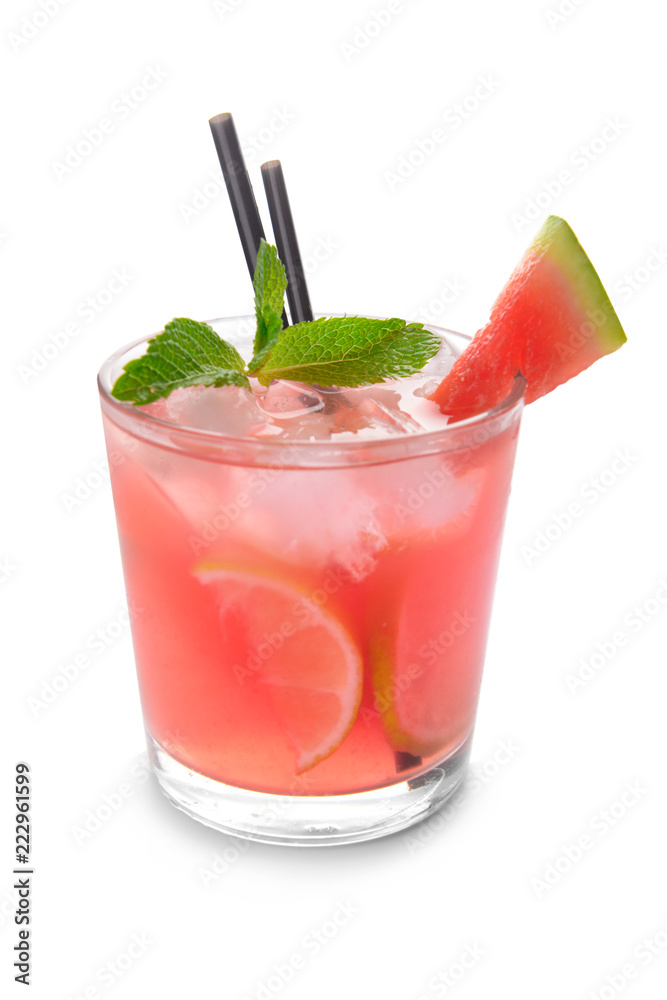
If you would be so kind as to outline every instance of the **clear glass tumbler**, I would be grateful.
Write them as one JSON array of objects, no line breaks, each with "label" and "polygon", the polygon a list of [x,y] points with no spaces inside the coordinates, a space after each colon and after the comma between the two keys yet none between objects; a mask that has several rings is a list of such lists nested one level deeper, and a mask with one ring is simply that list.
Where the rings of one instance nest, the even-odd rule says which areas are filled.
[{"label": "clear glass tumbler", "polygon": [[[517,376],[511,396],[489,413],[439,429],[370,440],[293,440],[222,434],[181,425],[111,398],[110,389],[127,361],[145,351],[146,340],[116,353],[101,367],[99,385],[126,588],[132,614],[132,635],[150,758],[160,787],[174,804],[199,821],[234,835],[271,843],[306,845],[345,843],[389,834],[423,819],[445,801],[464,776],[475,718],[502,532],[523,403],[524,380]],[[248,316],[211,321],[218,333],[247,353],[252,326]],[[468,341],[463,336],[434,328],[459,353]]]}]

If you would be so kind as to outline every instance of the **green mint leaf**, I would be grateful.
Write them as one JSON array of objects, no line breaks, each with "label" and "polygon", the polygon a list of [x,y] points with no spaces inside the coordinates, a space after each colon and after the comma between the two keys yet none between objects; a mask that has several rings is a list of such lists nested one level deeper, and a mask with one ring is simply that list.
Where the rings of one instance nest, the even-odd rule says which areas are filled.
[{"label": "green mint leaf", "polygon": [[249,374],[254,375],[262,368],[275,343],[275,339],[263,348],[255,353],[254,354],[248,366],[248,370]]},{"label": "green mint leaf", "polygon": [[284,296],[287,285],[287,281],[284,267],[278,256],[276,248],[262,239],[258,250],[253,282],[255,293],[255,309],[257,321],[253,358],[249,366],[249,372],[254,372],[260,364],[259,355],[275,344],[282,328],[282,314],[284,306]]},{"label": "green mint leaf", "polygon": [[211,386],[235,385],[249,387],[244,361],[234,347],[225,341],[207,324],[184,318],[176,318],[166,325],[165,330],[149,341],[147,353],[126,363],[123,374],[115,381],[111,393],[114,398],[139,405],[147,404],[161,397],[167,397],[176,388],[199,384]]},{"label": "green mint leaf", "polygon": [[289,327],[283,331],[256,374],[261,384],[266,385],[278,378],[325,386],[353,387],[381,382],[388,378],[398,378],[417,373],[440,348],[440,340],[420,323],[406,324],[404,320],[394,318],[385,320],[356,317],[323,318]]}]

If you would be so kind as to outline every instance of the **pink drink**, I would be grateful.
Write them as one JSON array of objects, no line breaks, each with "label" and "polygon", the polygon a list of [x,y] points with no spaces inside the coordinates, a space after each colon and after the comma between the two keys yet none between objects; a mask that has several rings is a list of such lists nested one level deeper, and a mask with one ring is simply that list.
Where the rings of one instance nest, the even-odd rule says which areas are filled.
[{"label": "pink drink", "polygon": [[[245,388],[179,389],[167,399],[138,409],[115,401],[102,391],[107,448],[114,456],[112,482],[128,599],[134,608],[133,637],[144,717],[158,778],[173,801],[207,823],[260,839],[305,844],[309,830],[320,843],[361,839],[408,825],[432,810],[461,780],[474,724],[499,551],[522,404],[521,388],[495,412],[453,427],[422,394],[450,361],[446,347],[422,376],[369,389],[320,392],[275,382],[257,402]],[[375,815],[362,794],[376,790],[394,805]],[[363,820],[334,819],[353,802],[362,803]],[[116,375],[129,356],[125,353],[107,363]],[[234,320],[216,326],[228,340]],[[270,800],[274,817],[256,817]],[[280,799],[291,804],[282,815],[274,805]],[[435,793],[432,775],[446,775]],[[188,795],[188,779],[198,787]]]}]

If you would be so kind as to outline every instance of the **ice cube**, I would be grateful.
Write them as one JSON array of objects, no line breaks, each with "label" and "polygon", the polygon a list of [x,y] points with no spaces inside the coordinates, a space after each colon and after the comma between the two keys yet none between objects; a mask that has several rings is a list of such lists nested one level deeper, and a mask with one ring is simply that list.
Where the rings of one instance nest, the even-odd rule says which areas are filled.
[{"label": "ice cube", "polygon": [[369,419],[369,427],[376,431],[392,434],[398,434],[413,433],[421,430],[420,424],[400,408],[401,396],[397,393],[384,390],[376,391],[375,395],[360,402],[360,410]]},{"label": "ice cube", "polygon": [[411,376],[411,378],[416,378],[423,375],[438,376],[442,378],[447,374],[453,365],[456,359],[456,355],[447,341],[443,340],[438,351],[415,376]]},{"label": "ice cube", "polygon": [[362,387],[351,389],[322,391],[325,402],[324,412],[321,424],[335,440],[356,439],[373,439],[415,432],[421,430],[420,425],[408,414],[401,409],[401,393],[388,386],[398,385],[393,381],[385,386]]},{"label": "ice cube", "polygon": [[235,492],[244,491],[251,500],[247,507],[239,510],[232,530],[238,539],[245,541],[256,550],[266,552],[274,557],[310,571],[327,567],[339,568],[350,580],[359,581],[375,568],[377,555],[387,544],[376,515],[376,500],[362,489],[354,472],[341,469],[308,469],[277,468],[265,470],[250,485],[239,480]]},{"label": "ice cube", "polygon": [[428,379],[420,381],[416,388],[413,389],[413,395],[417,397],[430,397],[438,387],[442,379],[436,378],[428,378]]},{"label": "ice cube", "polygon": [[414,395],[423,397],[428,396],[434,391],[453,366],[456,356],[448,343],[444,339],[438,351],[420,371],[409,377],[407,381],[411,384]]},{"label": "ice cube", "polygon": [[[142,460],[150,475],[190,525],[193,536],[199,537],[219,511],[220,504],[227,497],[234,496],[234,468],[223,463],[202,462],[194,456],[148,447]],[[162,398],[144,408],[149,414],[181,426],[222,433],[234,436],[245,436],[266,425],[267,419],[257,406],[252,394],[248,389],[236,386],[208,387],[198,385],[174,390],[166,399]]]},{"label": "ice cube", "polygon": [[[188,523],[194,559],[255,560],[258,553],[300,568],[307,575],[329,567],[341,572],[346,579],[361,580],[375,567],[377,555],[387,544],[375,513],[376,501],[361,488],[355,470],[291,468],[292,456],[289,446],[296,425],[311,438],[315,428],[305,426],[310,422],[329,438],[328,418],[320,410],[273,424],[260,410],[261,420],[248,434],[254,438],[284,440],[285,450],[276,452],[276,465],[264,467],[211,462],[161,449],[146,447],[145,464],[148,472]],[[178,409],[172,408],[172,415],[184,416],[190,413],[177,398]],[[226,394],[226,388],[211,391]]]},{"label": "ice cube", "polygon": [[283,380],[277,380],[272,382],[264,393],[256,395],[257,406],[272,419],[287,420],[298,418],[324,409],[324,399],[313,389],[300,383]]},{"label": "ice cube", "polygon": [[286,437],[285,428],[274,424],[267,423],[265,424],[256,426],[250,430],[249,434],[254,437],[266,437],[270,438],[275,437]]},{"label": "ice cube", "polygon": [[484,470],[476,467],[460,468],[448,456],[428,455],[397,464],[390,463],[375,468],[373,485],[377,495],[376,514],[380,530],[391,545],[399,544],[413,534],[427,533],[436,535],[462,525],[476,511],[485,482]]},{"label": "ice cube", "polygon": [[246,388],[236,386],[212,387],[197,385],[189,387],[176,389],[165,399],[161,399],[146,407],[147,412],[181,426],[222,433],[234,436],[243,436],[251,432],[253,428],[266,423],[266,416],[260,409],[254,395]]},{"label": "ice cube", "polygon": [[448,418],[441,413],[439,407],[429,399],[452,367],[456,357],[451,347],[444,340],[437,354],[418,372],[395,383],[401,394],[401,409],[415,421],[421,429],[428,431],[439,430],[448,423]]}]

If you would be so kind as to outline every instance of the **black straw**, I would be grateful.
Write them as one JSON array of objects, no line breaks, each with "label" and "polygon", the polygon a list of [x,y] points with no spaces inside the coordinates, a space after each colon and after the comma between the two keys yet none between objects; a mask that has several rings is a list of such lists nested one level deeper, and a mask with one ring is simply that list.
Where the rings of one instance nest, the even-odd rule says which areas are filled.
[{"label": "black straw", "polygon": [[273,160],[262,164],[261,168],[278,254],[285,268],[287,279],[287,296],[292,324],[313,320],[313,316],[302,263],[281,164],[279,160]]},{"label": "black straw", "polygon": [[[257,255],[261,239],[265,239],[265,234],[231,113],[222,113],[209,120],[210,127],[248,268],[252,281],[254,277]],[[283,309],[282,320],[283,329],[288,326],[287,314]]]},{"label": "black straw", "polygon": [[395,751],[394,753],[396,768],[397,772],[408,770],[421,765],[422,763],[422,757],[413,755],[407,752]]},{"label": "black straw", "polygon": [[211,118],[209,122],[219,160],[251,278],[254,277],[257,253],[261,239],[265,237],[264,231],[231,113],[224,113]]}]

